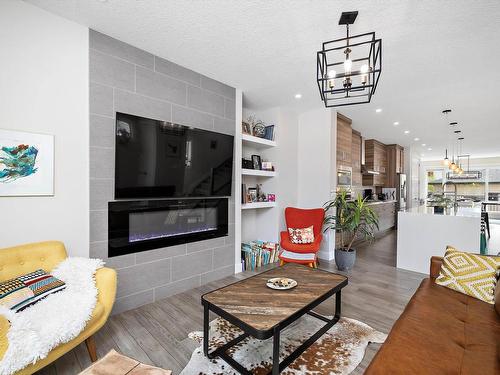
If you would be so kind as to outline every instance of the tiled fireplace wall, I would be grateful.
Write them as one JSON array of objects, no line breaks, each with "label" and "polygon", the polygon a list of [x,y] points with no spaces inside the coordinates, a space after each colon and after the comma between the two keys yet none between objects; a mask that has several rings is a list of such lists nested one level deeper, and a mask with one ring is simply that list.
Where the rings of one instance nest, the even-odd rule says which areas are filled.
[{"label": "tiled fireplace wall", "polygon": [[115,112],[122,112],[162,120],[233,135],[235,130],[235,89],[219,82],[95,31],[90,30],[90,67],[90,256],[105,259],[108,266],[118,270],[118,291],[114,312],[123,311],[158,300],[234,273],[234,175],[233,180],[233,192],[229,206],[229,236],[225,237],[148,251],[107,259],[107,202],[114,200],[114,134]]}]

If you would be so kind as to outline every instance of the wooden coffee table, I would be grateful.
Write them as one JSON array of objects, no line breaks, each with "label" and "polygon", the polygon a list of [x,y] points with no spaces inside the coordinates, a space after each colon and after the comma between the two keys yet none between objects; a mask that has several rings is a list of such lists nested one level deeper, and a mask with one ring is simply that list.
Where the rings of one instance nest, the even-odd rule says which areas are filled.
[{"label": "wooden coffee table", "polygon": [[[348,283],[347,277],[322,270],[312,268],[297,264],[289,263],[285,265],[237,282],[203,295],[201,298],[204,309],[204,338],[203,347],[205,355],[209,358],[220,357],[243,375],[252,373],[227,354],[228,349],[237,344],[249,336],[262,340],[273,337],[273,366],[270,374],[277,375],[297,358],[339,320],[341,311],[341,291]],[[308,314],[325,322],[324,326],[310,337],[288,356],[279,362],[280,346],[280,332],[289,325],[307,313]],[[241,329],[244,333],[209,353],[209,311],[211,311]],[[267,280],[276,277],[287,277],[296,280],[298,284],[295,288],[288,290],[273,290],[266,286]],[[333,295],[336,297],[334,318],[330,319],[311,310]]]}]

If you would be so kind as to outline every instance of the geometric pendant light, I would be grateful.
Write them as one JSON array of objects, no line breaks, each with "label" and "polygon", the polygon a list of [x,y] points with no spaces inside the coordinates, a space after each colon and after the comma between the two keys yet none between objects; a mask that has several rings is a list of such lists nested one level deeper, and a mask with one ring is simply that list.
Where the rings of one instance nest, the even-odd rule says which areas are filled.
[{"label": "geometric pendant light", "polygon": [[317,82],[321,98],[326,107],[335,107],[365,103],[369,103],[376,90],[382,68],[382,39],[377,39],[374,32],[351,36],[349,32],[349,26],[355,22],[358,12],[343,12],[339,21],[339,25],[346,25],[346,37],[322,43],[322,49],[317,52]]}]

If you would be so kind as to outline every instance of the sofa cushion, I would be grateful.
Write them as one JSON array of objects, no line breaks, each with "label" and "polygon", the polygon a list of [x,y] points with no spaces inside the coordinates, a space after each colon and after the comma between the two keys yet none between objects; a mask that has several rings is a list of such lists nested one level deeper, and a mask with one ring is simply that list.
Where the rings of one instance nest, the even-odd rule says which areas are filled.
[{"label": "sofa cushion", "polygon": [[385,343],[380,349],[365,373],[367,374],[480,374],[500,374],[500,367],[496,351],[500,336],[500,319],[492,305],[485,303],[474,298],[435,284],[432,279],[424,279],[422,283],[393,327]]},{"label": "sofa cushion", "polygon": [[483,256],[459,251],[449,246],[443,259],[439,275],[436,279],[436,283],[459,292],[479,299],[490,304],[494,304],[494,293],[497,280],[497,276],[500,266],[500,257],[490,256]]}]

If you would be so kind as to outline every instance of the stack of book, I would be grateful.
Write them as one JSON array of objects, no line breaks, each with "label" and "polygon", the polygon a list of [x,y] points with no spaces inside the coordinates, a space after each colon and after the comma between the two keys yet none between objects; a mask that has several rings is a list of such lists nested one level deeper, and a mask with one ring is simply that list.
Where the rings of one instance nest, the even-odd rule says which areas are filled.
[{"label": "stack of book", "polygon": [[253,241],[249,243],[242,243],[241,259],[242,265],[242,270],[254,270],[265,265],[278,262],[279,248],[279,244],[271,242],[257,241]]}]

